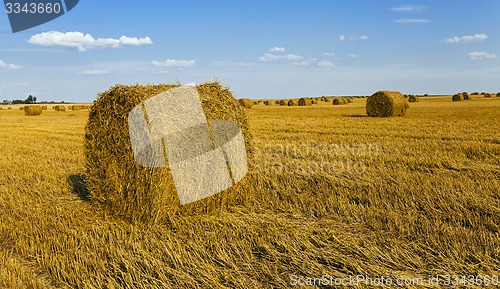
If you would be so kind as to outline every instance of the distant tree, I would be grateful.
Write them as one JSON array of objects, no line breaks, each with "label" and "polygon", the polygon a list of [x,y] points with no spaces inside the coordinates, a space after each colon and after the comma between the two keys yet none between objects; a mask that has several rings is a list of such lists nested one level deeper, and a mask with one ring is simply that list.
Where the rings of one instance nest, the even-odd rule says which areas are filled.
[{"label": "distant tree", "polygon": [[34,97],[31,95],[30,94],[26,100],[25,99],[25,104],[32,104],[36,102],[36,97]]},{"label": "distant tree", "polygon": [[26,102],[22,100],[13,100],[12,103],[15,104],[25,104]]}]

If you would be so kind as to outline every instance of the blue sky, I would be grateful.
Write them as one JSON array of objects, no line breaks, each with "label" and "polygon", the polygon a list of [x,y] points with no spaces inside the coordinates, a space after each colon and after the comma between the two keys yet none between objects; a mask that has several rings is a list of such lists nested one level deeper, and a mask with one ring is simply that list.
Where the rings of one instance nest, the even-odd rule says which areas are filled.
[{"label": "blue sky", "polygon": [[328,95],[369,95],[378,90],[394,90],[414,94],[443,94],[461,91],[500,91],[500,1],[489,0],[391,1],[356,0],[349,1],[321,0],[275,0],[153,1],[81,0],[79,4],[67,14],[43,25],[18,33],[12,33],[5,9],[0,10],[0,99],[25,99],[30,93],[42,100],[90,102],[114,84],[138,84],[171,82],[198,83],[218,79],[232,90],[237,98],[286,98]]}]

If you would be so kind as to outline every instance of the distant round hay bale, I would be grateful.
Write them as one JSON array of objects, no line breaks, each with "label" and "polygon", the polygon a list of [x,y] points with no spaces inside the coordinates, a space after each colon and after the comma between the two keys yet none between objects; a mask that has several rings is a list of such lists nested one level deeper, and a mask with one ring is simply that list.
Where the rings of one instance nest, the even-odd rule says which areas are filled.
[{"label": "distant round hay bale", "polygon": [[274,104],[278,104],[279,106],[280,102],[279,99],[278,101],[277,99],[274,103]]},{"label": "distant round hay bale", "polygon": [[20,110],[24,110],[26,108],[24,107],[20,107]]},{"label": "distant round hay bale", "polygon": [[353,99],[351,98],[347,98],[347,102],[349,103],[353,103]]},{"label": "distant round hay bale", "polygon": [[[203,214],[223,210],[236,205],[244,205],[251,198],[253,191],[250,174],[225,191],[195,202],[181,205],[168,160],[162,159],[166,167],[143,167],[136,161],[129,132],[128,118],[131,111],[152,97],[180,86],[173,84],[158,84],[160,85],[133,86],[115,85],[105,92],[101,93],[91,109],[85,129],[85,150],[87,186],[90,193],[92,202],[104,206],[114,215],[122,217],[133,222],[139,221],[148,223],[157,221],[162,222],[175,215],[190,215]],[[229,89],[222,87],[218,82],[210,82],[196,86],[205,116],[213,130],[212,120],[227,120],[238,124],[241,128],[247,151],[247,156],[251,155],[251,137],[245,110],[232,95]],[[168,150],[164,143],[160,145],[164,150]],[[202,124],[200,133],[205,134]],[[249,172],[251,172],[251,162],[249,162]],[[178,138],[187,137],[179,134]]]},{"label": "distant round hay bale", "polygon": [[67,108],[63,105],[57,105],[55,106],[54,107],[55,111],[65,111],[66,109]]},{"label": "distant round hay bale", "polygon": [[253,102],[254,105],[257,105],[261,102],[256,101]]},{"label": "distant round hay bale", "polygon": [[267,100],[265,102],[264,100],[264,105],[269,106],[273,105],[275,103],[273,101]]},{"label": "distant round hay bale", "polygon": [[428,94],[427,93],[422,96],[427,97],[430,95]]},{"label": "distant round hay bale", "polygon": [[347,100],[343,98],[335,97],[337,98],[333,98],[332,101],[332,105],[342,105],[347,104]]},{"label": "distant round hay bale", "polygon": [[419,98],[418,97],[414,95],[410,95],[408,98],[408,101],[411,102],[419,102]]},{"label": "distant round hay bale", "polygon": [[385,117],[400,116],[404,116],[409,106],[407,101],[400,92],[393,91],[379,91],[371,95],[367,100],[366,107],[366,111],[369,117]]},{"label": "distant round hay bale", "polygon": [[312,101],[311,99],[311,104],[316,104],[319,102],[317,100],[313,99]]},{"label": "distant round hay bale", "polygon": [[0,107],[0,110],[4,110],[4,108],[2,107]]},{"label": "distant round hay bale", "polygon": [[288,101],[284,100],[280,100],[279,104],[280,106],[284,106],[287,105]]},{"label": "distant round hay bale", "polygon": [[48,110],[48,106],[42,106],[42,110]]},{"label": "distant round hay bale", "polygon": [[463,92],[462,95],[464,100],[470,100],[470,97],[468,93],[467,92]]},{"label": "distant round hay bale", "polygon": [[409,98],[409,95],[405,94],[402,95],[406,98]]},{"label": "distant round hay bale", "polygon": [[253,103],[250,99],[246,98],[241,98],[243,99],[239,99],[239,101],[238,101],[241,106],[248,109],[252,108],[253,104]]},{"label": "distant round hay bale", "polygon": [[42,113],[42,107],[40,106],[27,106],[24,108],[24,112],[26,116],[34,116],[41,115]]},{"label": "distant round hay bale", "polygon": [[460,101],[464,100],[463,95],[460,93],[456,94],[455,93],[452,97],[452,100],[455,101]]},{"label": "distant round hay bale", "polygon": [[310,98],[304,97],[306,98],[300,98],[298,101],[298,106],[311,106],[312,103]]},{"label": "distant round hay bale", "polygon": [[293,99],[292,99],[288,101],[288,106],[298,106],[298,101]]},{"label": "distant round hay bale", "polygon": [[474,92],[472,93],[470,94],[472,95],[479,95],[479,92]]},{"label": "distant round hay bale", "polygon": [[11,110],[12,108],[13,107],[8,107],[8,110]]},{"label": "distant round hay bale", "polygon": [[491,98],[491,94],[489,93],[485,93],[484,96],[486,98]]},{"label": "distant round hay bale", "polygon": [[500,92],[496,94],[496,97],[500,97]]}]

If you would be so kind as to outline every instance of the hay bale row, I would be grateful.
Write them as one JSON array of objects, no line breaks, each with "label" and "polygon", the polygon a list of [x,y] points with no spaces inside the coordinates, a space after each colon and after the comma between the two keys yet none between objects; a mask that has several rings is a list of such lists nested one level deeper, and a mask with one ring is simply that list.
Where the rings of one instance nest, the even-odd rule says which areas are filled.
[{"label": "hay bale row", "polygon": [[368,116],[373,117],[385,117],[400,116],[404,116],[409,106],[407,101],[401,93],[394,91],[379,91],[368,97],[366,105],[366,109]]},{"label": "hay bale row", "polygon": [[55,106],[54,107],[55,111],[65,111],[66,109],[67,108],[63,105],[57,105]]},{"label": "hay bale row", "polygon": [[311,99],[306,97],[304,98],[300,98],[297,103],[299,107],[300,106],[311,106],[312,104]]},{"label": "hay bale row", "polygon": [[24,108],[24,112],[26,116],[34,116],[41,115],[42,113],[42,106],[27,106]]},{"label": "hay bale row", "polygon": [[253,103],[250,99],[246,98],[241,98],[243,99],[239,99],[239,104],[243,107],[248,109],[252,108],[253,104]]},{"label": "hay bale row", "polygon": [[[253,193],[250,176],[245,177],[239,182],[223,192],[201,200],[181,206],[175,183],[167,159],[165,167],[143,167],[135,159],[130,137],[128,119],[130,112],[149,98],[180,86],[175,84],[158,84],[160,85],[132,86],[116,85],[105,92],[101,93],[91,109],[85,129],[85,150],[87,185],[93,203],[103,205],[114,215],[122,217],[132,222],[141,221],[148,223],[156,221],[163,222],[173,216],[206,214],[215,211],[222,211],[230,207],[245,205]],[[245,110],[232,95],[229,89],[223,87],[217,82],[210,82],[196,86],[203,111],[207,120],[227,120],[238,124],[241,129],[248,155],[251,155],[250,132]]]}]

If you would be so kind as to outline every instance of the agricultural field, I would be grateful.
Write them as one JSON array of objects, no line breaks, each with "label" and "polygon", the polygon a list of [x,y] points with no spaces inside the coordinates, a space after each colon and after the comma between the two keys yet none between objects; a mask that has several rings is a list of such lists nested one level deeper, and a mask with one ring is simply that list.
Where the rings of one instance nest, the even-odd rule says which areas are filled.
[{"label": "agricultural field", "polygon": [[[352,103],[337,106],[325,101],[305,107],[256,104],[246,111],[251,132],[250,189],[236,204],[194,214],[181,214],[153,223],[133,222],[115,215],[92,201],[86,186],[86,165],[84,153],[85,128],[89,115],[89,110],[44,111],[40,116],[27,116],[18,108],[0,110],[0,288],[286,288],[296,285],[354,279],[353,288],[451,288],[444,282],[469,282],[467,288],[495,288],[500,274],[500,98],[472,95],[469,101],[453,101],[450,96],[424,97],[411,104],[404,117],[374,118],[366,116],[366,99],[354,98]],[[375,277],[408,282],[398,285],[376,283]]]}]

